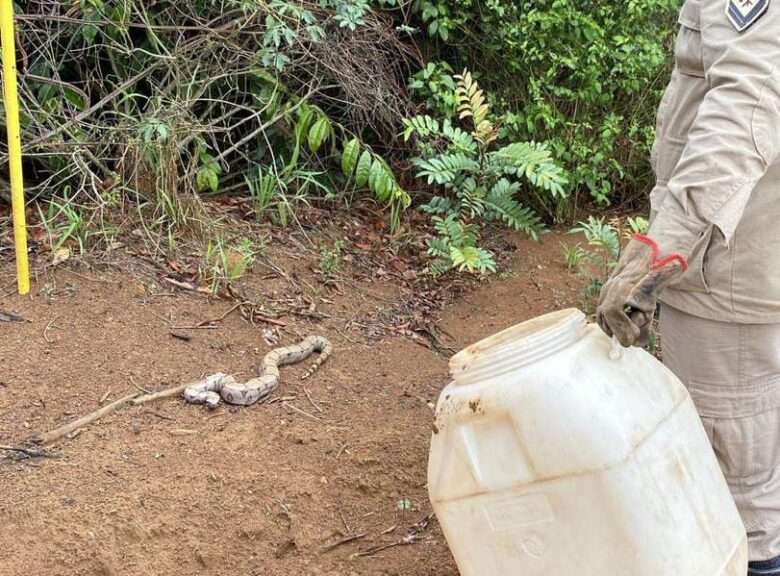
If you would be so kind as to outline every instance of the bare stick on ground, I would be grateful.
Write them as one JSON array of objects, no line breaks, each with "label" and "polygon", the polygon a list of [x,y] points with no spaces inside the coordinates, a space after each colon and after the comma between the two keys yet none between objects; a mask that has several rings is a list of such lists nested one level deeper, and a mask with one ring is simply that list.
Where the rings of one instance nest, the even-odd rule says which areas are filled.
[{"label": "bare stick on ground", "polygon": [[147,394],[142,396],[138,396],[132,399],[132,405],[138,405],[145,404],[154,401],[167,398],[181,394],[189,386],[201,383],[203,381],[198,381],[176,386],[153,393]]},{"label": "bare stick on ground", "polygon": [[343,545],[365,538],[367,535],[367,533],[361,533],[359,534],[351,535],[343,538],[334,543],[324,547],[323,552],[329,552]]},{"label": "bare stick on ground", "polygon": [[53,430],[32,438],[32,442],[37,444],[46,445],[54,442],[89,424],[90,424],[103,417],[130,403],[134,398],[138,396],[138,391],[111,403],[85,416]]},{"label": "bare stick on ground", "polygon": [[113,412],[126,405],[139,405],[181,394],[186,388],[195,383],[188,383],[157,392],[148,394],[141,396],[139,392],[135,392],[103,407],[85,416],[49,432],[34,437],[30,440],[36,444],[46,445],[54,442]]}]

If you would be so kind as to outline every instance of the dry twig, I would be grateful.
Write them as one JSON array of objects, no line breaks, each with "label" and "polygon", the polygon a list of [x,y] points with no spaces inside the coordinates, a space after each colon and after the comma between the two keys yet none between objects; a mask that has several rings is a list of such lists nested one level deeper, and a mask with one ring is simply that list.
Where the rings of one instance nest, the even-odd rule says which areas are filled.
[{"label": "dry twig", "polygon": [[316,421],[321,421],[322,419],[303,410],[286,401],[283,401],[282,405],[300,414]]},{"label": "dry twig", "polygon": [[402,538],[396,541],[385,544],[379,545],[363,550],[357,552],[352,555],[353,558],[361,557],[372,556],[380,552],[394,547],[410,545],[417,543],[421,537],[421,533],[427,529],[434,514],[430,514],[419,522],[409,528],[406,535]]},{"label": "dry twig", "polygon": [[186,388],[192,385],[198,384],[201,382],[190,382],[190,383],[179,385],[153,393],[142,396],[135,397],[132,401],[132,405],[140,405],[182,394]]},{"label": "dry twig", "polygon": [[113,402],[91,413],[65,425],[48,432],[42,434],[31,439],[33,443],[44,445],[50,444],[107,415],[130,403],[138,394],[137,392]]},{"label": "dry twig", "polygon": [[365,538],[367,535],[367,533],[359,533],[361,534],[350,535],[343,538],[334,543],[331,544],[324,547],[323,552],[327,553],[339,547],[352,542]]}]

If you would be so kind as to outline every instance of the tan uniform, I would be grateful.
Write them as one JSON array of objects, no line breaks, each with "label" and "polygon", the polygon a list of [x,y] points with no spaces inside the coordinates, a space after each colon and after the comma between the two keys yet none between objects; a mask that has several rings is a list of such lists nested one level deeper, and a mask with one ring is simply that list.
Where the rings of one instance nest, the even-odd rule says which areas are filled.
[{"label": "tan uniform", "polygon": [[658,182],[651,194],[652,222],[649,236],[659,242],[662,253],[679,252],[690,257],[690,269],[677,289],[667,289],[662,300],[687,312],[713,320],[746,323],[780,323],[780,181],[780,5],[776,0],[753,26],[740,34],[727,19],[724,0],[687,0],[681,11],[674,73],[659,110],[657,137],[652,156]]},{"label": "tan uniform", "polygon": [[[658,182],[651,194],[651,227],[648,235],[659,243],[662,253],[680,252],[689,258],[690,268],[678,285],[663,292],[661,317],[664,354],[668,365],[686,382],[697,405],[749,531],[752,560],[766,560],[780,555],[780,0],[686,0],[681,12],[674,73],[658,112],[657,138],[651,158]],[[762,14],[743,31],[734,23],[754,8]]]}]

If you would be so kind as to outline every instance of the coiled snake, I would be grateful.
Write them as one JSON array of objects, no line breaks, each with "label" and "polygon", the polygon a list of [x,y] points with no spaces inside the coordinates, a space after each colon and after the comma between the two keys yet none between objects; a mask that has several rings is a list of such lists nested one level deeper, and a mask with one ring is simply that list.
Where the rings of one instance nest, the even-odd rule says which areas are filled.
[{"label": "coiled snake", "polygon": [[272,350],[265,356],[257,377],[240,384],[231,376],[220,373],[209,376],[205,381],[189,386],[185,389],[183,394],[186,401],[195,404],[204,404],[210,408],[216,408],[222,399],[228,404],[248,406],[268,397],[278,386],[280,377],[279,367],[303,361],[315,352],[319,352],[320,356],[304,375],[302,379],[310,377],[326,361],[333,351],[330,341],[320,336],[310,336],[297,344]]}]

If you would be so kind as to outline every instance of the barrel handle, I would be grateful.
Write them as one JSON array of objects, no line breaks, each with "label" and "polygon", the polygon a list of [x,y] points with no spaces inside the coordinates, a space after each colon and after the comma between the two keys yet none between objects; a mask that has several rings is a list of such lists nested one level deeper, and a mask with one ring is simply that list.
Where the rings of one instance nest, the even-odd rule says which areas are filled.
[{"label": "barrel handle", "polygon": [[611,348],[609,354],[610,360],[617,361],[623,358],[624,349],[618,340],[616,336],[613,335],[611,341]]}]

